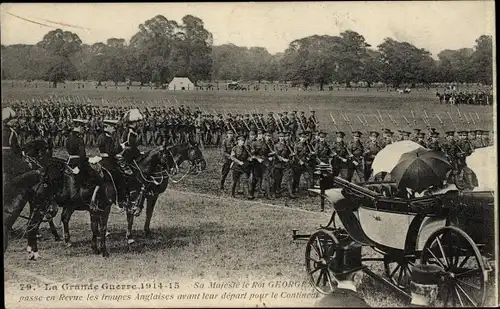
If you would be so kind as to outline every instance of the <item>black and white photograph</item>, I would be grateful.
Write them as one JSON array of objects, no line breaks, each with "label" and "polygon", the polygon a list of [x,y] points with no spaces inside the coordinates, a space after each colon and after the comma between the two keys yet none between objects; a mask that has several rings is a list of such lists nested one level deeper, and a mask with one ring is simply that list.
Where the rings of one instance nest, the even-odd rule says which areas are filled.
[{"label": "black and white photograph", "polygon": [[1,3],[0,8],[3,207],[4,291],[5,308],[356,307],[498,307],[498,194],[495,1],[384,1],[310,2],[40,3]]}]

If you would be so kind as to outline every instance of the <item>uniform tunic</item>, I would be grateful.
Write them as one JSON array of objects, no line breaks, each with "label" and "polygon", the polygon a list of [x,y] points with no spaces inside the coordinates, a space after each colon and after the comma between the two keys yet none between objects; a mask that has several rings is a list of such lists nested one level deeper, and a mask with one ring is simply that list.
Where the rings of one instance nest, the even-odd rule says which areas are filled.
[{"label": "uniform tunic", "polygon": [[140,152],[138,148],[138,144],[137,141],[138,137],[138,133],[136,132],[131,128],[129,128],[127,132],[126,130],[122,135],[122,140],[125,145],[125,148],[123,152],[123,157],[126,161],[130,163],[134,160],[140,157]]}]

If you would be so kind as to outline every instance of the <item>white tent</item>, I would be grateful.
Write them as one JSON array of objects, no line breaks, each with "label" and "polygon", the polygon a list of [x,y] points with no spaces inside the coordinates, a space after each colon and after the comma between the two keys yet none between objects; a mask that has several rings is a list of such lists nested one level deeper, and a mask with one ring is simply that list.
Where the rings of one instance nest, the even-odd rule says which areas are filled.
[{"label": "white tent", "polygon": [[193,82],[187,77],[174,77],[172,81],[170,82],[168,86],[168,90],[195,90],[195,86]]}]

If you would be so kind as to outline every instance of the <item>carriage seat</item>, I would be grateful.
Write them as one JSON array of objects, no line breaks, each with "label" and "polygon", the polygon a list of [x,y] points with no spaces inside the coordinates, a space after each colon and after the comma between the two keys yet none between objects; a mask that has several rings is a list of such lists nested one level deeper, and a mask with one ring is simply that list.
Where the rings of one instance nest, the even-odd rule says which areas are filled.
[{"label": "carriage seat", "polygon": [[373,191],[384,197],[393,197],[396,193],[398,190],[398,186],[397,188],[396,182],[381,182],[379,183],[367,183],[362,186],[366,188],[367,189]]}]

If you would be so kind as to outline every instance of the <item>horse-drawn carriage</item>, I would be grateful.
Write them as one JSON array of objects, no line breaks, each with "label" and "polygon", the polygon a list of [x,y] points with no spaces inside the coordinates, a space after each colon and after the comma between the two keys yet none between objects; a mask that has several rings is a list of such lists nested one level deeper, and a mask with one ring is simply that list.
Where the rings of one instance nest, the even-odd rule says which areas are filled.
[{"label": "horse-drawn carriage", "polygon": [[[494,276],[490,274],[494,260],[494,195],[492,191],[482,191],[466,192],[455,190],[411,199],[395,197],[398,188],[394,182],[367,183],[362,186],[351,183],[338,177],[330,177],[329,187],[323,191],[326,198],[334,204],[334,210],[330,220],[326,226],[322,226],[310,235],[300,235],[293,231],[293,238],[307,240],[305,255],[305,265],[309,281],[320,293],[329,294],[343,281],[352,279],[353,275],[361,271],[370,276],[381,281],[409,299],[416,296],[411,288],[415,277],[427,275],[418,268],[415,274],[415,266],[433,265],[437,284],[437,306],[483,306],[487,298],[487,284],[494,281]],[[371,262],[383,262],[384,275],[377,275],[369,266]],[[368,247],[374,250],[361,250]],[[341,226],[336,223],[339,219]]]}]

